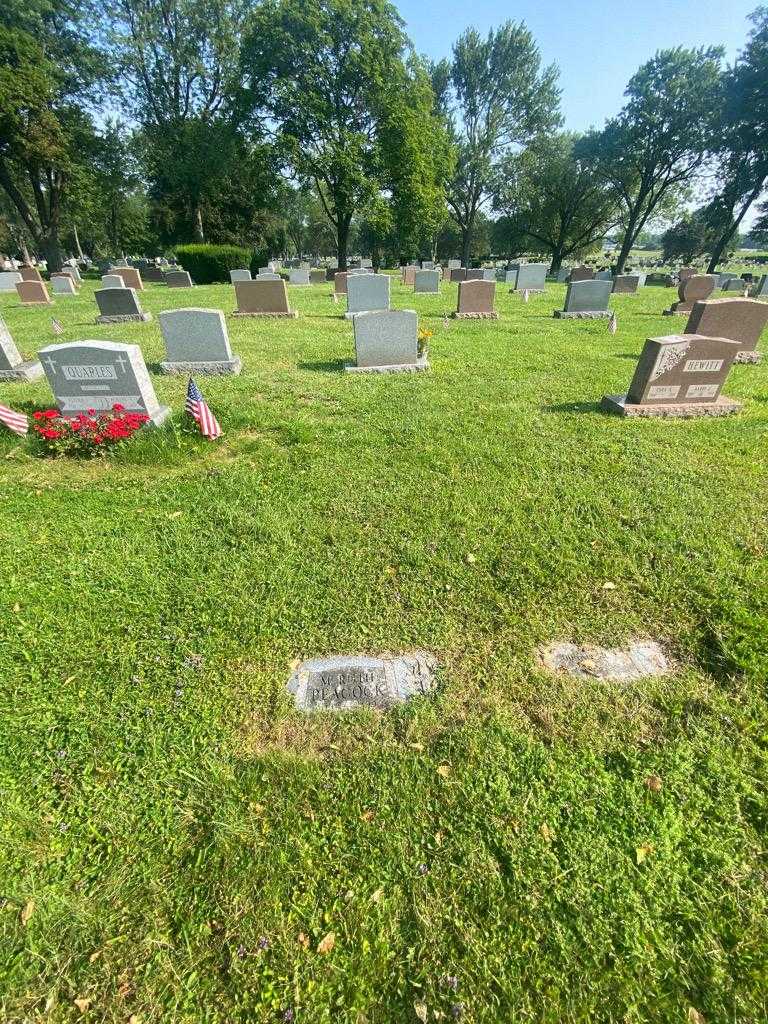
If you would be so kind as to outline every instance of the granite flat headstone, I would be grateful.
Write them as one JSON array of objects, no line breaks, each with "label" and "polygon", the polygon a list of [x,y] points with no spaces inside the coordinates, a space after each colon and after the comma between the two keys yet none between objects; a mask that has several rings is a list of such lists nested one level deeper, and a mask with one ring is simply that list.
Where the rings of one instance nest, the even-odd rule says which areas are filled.
[{"label": "granite flat headstone", "polygon": [[690,313],[695,302],[707,299],[714,290],[716,280],[713,275],[693,275],[680,282],[678,289],[679,302],[673,303],[669,310],[664,310],[664,315],[672,315]]},{"label": "granite flat headstone", "polygon": [[340,272],[336,271],[334,278],[334,294],[338,295],[343,294],[347,294],[348,273],[346,271]]},{"label": "granite flat headstone", "polygon": [[39,355],[56,402],[62,415],[74,416],[92,409],[98,412],[109,411],[116,404],[122,405],[126,411],[146,414],[155,425],[162,423],[170,414],[170,408],[159,405],[139,346],[94,340],[86,340],[64,344],[48,346],[40,350]]},{"label": "granite flat headstone", "polygon": [[286,283],[280,278],[266,280],[262,277],[255,280],[234,282],[237,304],[237,309],[233,315],[245,317],[280,318],[296,318],[298,314],[289,307]]},{"label": "granite flat headstone", "polygon": [[198,308],[187,308],[161,312],[158,319],[166,348],[166,359],[159,364],[162,372],[170,374],[202,373],[211,375],[240,374],[242,364],[239,357],[232,355],[224,313],[218,310]]},{"label": "granite flat headstone", "polygon": [[432,269],[423,269],[416,272],[414,276],[414,292],[432,294],[439,293],[440,289],[440,274],[438,270]]},{"label": "granite flat headstone", "polygon": [[601,408],[627,416],[661,416],[678,418],[726,415],[740,410],[741,404],[720,394],[740,344],[728,339],[685,334],[653,338],[646,341],[627,394],[603,396]]},{"label": "granite flat headstone", "polygon": [[365,707],[385,710],[412,697],[426,695],[435,688],[437,663],[433,656],[423,651],[395,656],[373,657],[365,655],[344,655],[315,658],[304,662],[298,666],[289,679],[287,688],[294,698],[296,708],[305,711],[339,711]]},{"label": "granite flat headstone", "polygon": [[614,282],[606,280],[584,279],[570,282],[567,288],[564,310],[554,310],[554,318],[577,319],[592,319],[607,318],[611,316],[608,306]]},{"label": "granite flat headstone", "polygon": [[43,369],[39,361],[35,360],[25,361],[20,354],[4,321],[0,317],[0,380],[15,380],[32,381],[43,376]]},{"label": "granite flat headstone", "polygon": [[75,282],[71,276],[63,274],[59,275],[51,275],[51,281],[52,291],[54,295],[69,296],[75,296],[77,293]]},{"label": "granite flat headstone", "polygon": [[371,372],[388,373],[401,371],[410,372],[426,370],[428,366],[426,353],[420,354],[418,342],[418,320],[416,312],[411,310],[358,312],[353,318],[356,359],[356,364],[346,364],[345,369],[349,372]]},{"label": "granite flat headstone", "polygon": [[459,283],[457,310],[451,315],[456,319],[498,319],[498,314],[494,309],[496,281],[476,280],[467,280]]},{"label": "granite flat headstone", "polygon": [[20,300],[23,305],[51,305],[52,301],[43,282],[36,280],[23,280],[17,283],[16,290]]},{"label": "granite flat headstone", "polygon": [[327,274],[325,270],[317,268],[310,270],[309,275],[310,285],[322,285],[327,283]]},{"label": "granite flat headstone", "polygon": [[613,281],[613,294],[636,294],[640,283],[640,276],[632,275],[618,275]]},{"label": "granite flat headstone", "polygon": [[595,276],[593,268],[583,265],[571,269],[568,279],[569,283],[577,283],[577,282],[593,280]]},{"label": "granite flat headstone", "polygon": [[738,363],[759,363],[762,355],[757,351],[757,346],[768,319],[768,306],[753,299],[741,298],[705,300],[695,303],[688,320],[684,333],[723,338],[740,343],[734,361]]},{"label": "granite flat headstone", "polygon": [[289,271],[289,284],[302,287],[310,285],[309,271],[304,268],[298,268]]},{"label": "granite flat headstone", "polygon": [[230,280],[232,284],[239,281],[249,281],[253,278],[249,269],[233,269],[229,271],[230,276]]},{"label": "granite flat headstone", "polygon": [[94,294],[99,310],[99,315],[96,319],[96,323],[137,322],[149,322],[152,318],[152,314],[143,312],[135,290],[127,286],[122,288],[108,288],[96,290]]},{"label": "granite flat headstone", "polygon": [[390,279],[388,275],[363,274],[348,277],[347,284],[347,307],[346,318],[351,318],[359,312],[388,310],[390,306]]},{"label": "granite flat headstone", "polygon": [[140,272],[136,268],[130,267],[121,267],[118,272],[123,279],[124,287],[136,290],[143,290],[143,283]]}]

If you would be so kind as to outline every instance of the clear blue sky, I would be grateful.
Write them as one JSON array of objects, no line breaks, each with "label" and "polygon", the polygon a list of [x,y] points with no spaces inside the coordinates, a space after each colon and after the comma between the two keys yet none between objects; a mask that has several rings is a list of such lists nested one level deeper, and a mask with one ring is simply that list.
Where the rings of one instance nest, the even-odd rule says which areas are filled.
[{"label": "clear blue sky", "polygon": [[538,43],[545,63],[555,62],[560,67],[561,105],[567,129],[584,131],[591,125],[599,126],[622,107],[625,84],[636,69],[659,49],[674,46],[724,45],[727,59],[731,63],[746,39],[750,25],[746,16],[761,4],[761,0],[666,0],[633,0],[632,4],[614,0],[518,0],[517,4],[491,0],[395,0],[417,50],[432,58],[449,57],[453,40],[470,25],[483,33],[506,20],[524,21]]}]

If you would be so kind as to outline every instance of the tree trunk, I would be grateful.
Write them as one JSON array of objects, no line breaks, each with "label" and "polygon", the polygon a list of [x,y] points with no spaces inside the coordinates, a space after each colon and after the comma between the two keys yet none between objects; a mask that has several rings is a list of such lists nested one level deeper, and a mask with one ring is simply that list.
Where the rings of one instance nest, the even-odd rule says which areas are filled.
[{"label": "tree trunk", "polygon": [[198,243],[204,243],[205,239],[203,227],[202,214],[199,204],[196,203],[193,210],[193,229],[194,241]]},{"label": "tree trunk", "polygon": [[29,265],[31,264],[31,259],[26,240],[26,239],[22,233],[18,241],[19,246],[24,264]]},{"label": "tree trunk", "polygon": [[338,270],[345,273],[347,269],[347,251],[349,231],[351,217],[343,217],[339,217],[337,232],[337,252]]},{"label": "tree trunk", "polygon": [[563,255],[562,248],[555,248],[552,253],[552,257],[549,272],[549,276],[556,276],[560,270],[562,265]]},{"label": "tree trunk", "polygon": [[73,224],[73,232],[78,260],[85,263],[85,258],[82,250],[80,242],[76,224]]},{"label": "tree trunk", "polygon": [[715,273],[717,267],[728,244],[733,236],[737,231],[744,217],[752,204],[762,192],[764,182],[761,181],[759,186],[754,189],[743,206],[738,216],[733,222],[729,229],[723,232],[720,238],[714,247],[711,256],[706,272],[708,274]]},{"label": "tree trunk", "polygon": [[470,260],[470,255],[472,236],[472,224],[470,223],[465,226],[461,226],[462,240],[462,254],[461,258],[462,262],[462,267],[469,268]]},{"label": "tree trunk", "polygon": [[63,264],[58,234],[58,225],[52,225],[49,230],[47,235],[41,239],[40,247],[47,264],[48,273],[61,271]]}]

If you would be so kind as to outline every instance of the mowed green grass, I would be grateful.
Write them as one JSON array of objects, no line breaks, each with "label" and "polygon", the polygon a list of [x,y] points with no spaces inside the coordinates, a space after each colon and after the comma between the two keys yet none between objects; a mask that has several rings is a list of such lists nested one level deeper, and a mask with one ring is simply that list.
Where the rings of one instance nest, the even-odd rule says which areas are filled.
[{"label": "mowed green grass", "polygon": [[[597,411],[601,395],[626,390],[645,338],[682,330],[684,319],[661,317],[675,290],[655,288],[613,299],[620,324],[555,321],[565,285],[523,302],[497,287],[498,322],[446,322],[457,288],[417,297],[396,282],[392,306],[417,309],[433,335],[428,375],[344,376],[341,365],[353,354],[352,328],[325,288],[289,289],[297,321],[228,320],[233,350],[244,358],[242,377],[199,381],[225,432],[220,443],[205,442],[183,424],[184,379],[151,374],[160,399],[174,408],[173,424],[137,439],[112,458],[87,462],[41,459],[7,431],[0,438],[1,689],[0,1015],[5,1022],[150,1022],[396,1024],[420,1019],[480,1022],[690,1022],[757,1024],[768,1016],[768,900],[765,853],[768,644],[768,365],[734,367],[725,392],[746,403],[739,417],[693,421],[625,421]],[[434,651],[441,665],[439,692],[387,713],[301,716],[284,689],[294,660],[326,653],[414,650]],[[217,285],[188,291],[149,285],[140,298],[153,323],[96,326],[92,282],[74,299],[58,299],[53,309],[22,309],[13,295],[0,297],[1,314],[27,355],[56,340],[102,338],[140,344],[151,370],[163,356],[157,313],[174,305],[234,309],[233,288]],[[538,666],[537,648],[556,639],[616,645],[645,636],[664,642],[678,667],[670,677],[623,685],[551,677]],[[51,402],[46,382],[0,385],[0,401],[30,412]],[[65,325],[63,339],[51,335],[52,314]],[[316,947],[330,932],[336,937],[330,953]]]}]

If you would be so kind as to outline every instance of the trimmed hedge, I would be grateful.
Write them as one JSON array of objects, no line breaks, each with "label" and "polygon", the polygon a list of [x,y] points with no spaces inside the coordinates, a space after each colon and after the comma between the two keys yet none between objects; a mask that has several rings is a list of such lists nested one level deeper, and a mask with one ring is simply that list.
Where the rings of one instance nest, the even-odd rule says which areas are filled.
[{"label": "trimmed hedge", "polygon": [[184,270],[188,271],[195,284],[208,284],[218,282],[229,282],[229,271],[233,269],[248,268],[251,261],[251,249],[230,245],[190,244],[176,247],[175,252],[178,261]]}]

